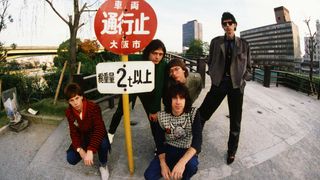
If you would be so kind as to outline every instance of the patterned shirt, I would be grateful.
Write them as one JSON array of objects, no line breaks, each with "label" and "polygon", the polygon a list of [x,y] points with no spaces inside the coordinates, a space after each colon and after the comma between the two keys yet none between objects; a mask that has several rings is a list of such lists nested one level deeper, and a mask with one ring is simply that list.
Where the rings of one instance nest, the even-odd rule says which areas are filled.
[{"label": "patterned shirt", "polygon": [[[174,146],[175,147],[185,149],[192,147],[196,149],[198,154],[201,150],[202,138],[202,128],[199,114],[196,108],[192,108],[191,113],[184,113],[179,116],[175,116],[169,113],[162,111],[158,113],[158,121],[160,126],[162,130],[161,133],[157,134],[156,140],[157,148],[159,154],[163,153],[166,145]],[[185,132],[185,136],[178,138],[175,135],[174,131],[178,126],[182,127]]]}]

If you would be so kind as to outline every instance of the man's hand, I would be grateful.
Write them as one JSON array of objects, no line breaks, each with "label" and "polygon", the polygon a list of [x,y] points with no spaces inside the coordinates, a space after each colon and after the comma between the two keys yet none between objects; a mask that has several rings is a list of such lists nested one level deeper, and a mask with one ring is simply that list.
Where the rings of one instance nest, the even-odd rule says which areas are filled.
[{"label": "man's hand", "polygon": [[171,173],[171,177],[174,179],[182,179],[184,170],[185,170],[185,164],[179,161],[174,167]]},{"label": "man's hand", "polygon": [[93,165],[93,152],[90,150],[88,150],[84,158],[83,157],[84,163],[85,165],[89,166]]},{"label": "man's hand", "polygon": [[161,170],[161,174],[165,180],[170,180],[171,175],[170,177],[170,175],[171,173],[169,168],[166,163],[165,158],[165,153],[160,154],[158,155],[160,163]]},{"label": "man's hand", "polygon": [[149,120],[153,122],[156,122],[157,120],[157,113],[153,113],[155,114],[149,114]]},{"label": "man's hand", "polygon": [[81,148],[80,149],[79,153],[82,159],[84,159],[86,155],[86,151]]},{"label": "man's hand", "polygon": [[171,174],[170,170],[166,163],[164,162],[165,163],[160,163],[161,169],[161,174],[165,180],[170,180]]}]

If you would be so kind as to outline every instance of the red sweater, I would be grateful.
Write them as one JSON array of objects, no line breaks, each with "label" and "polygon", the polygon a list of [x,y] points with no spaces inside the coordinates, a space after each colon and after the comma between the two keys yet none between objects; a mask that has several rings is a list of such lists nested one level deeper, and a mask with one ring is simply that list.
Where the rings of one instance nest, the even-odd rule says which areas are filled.
[{"label": "red sweater", "polygon": [[75,150],[83,145],[84,140],[88,138],[88,147],[82,147],[88,150],[92,150],[94,154],[96,153],[103,139],[106,135],[106,130],[105,125],[102,119],[101,111],[100,107],[96,104],[92,102],[88,101],[84,98],[83,100],[84,106],[82,114],[82,121],[79,116],[72,107],[71,105],[66,109],[65,113],[69,124],[70,136],[72,141],[72,145]]}]

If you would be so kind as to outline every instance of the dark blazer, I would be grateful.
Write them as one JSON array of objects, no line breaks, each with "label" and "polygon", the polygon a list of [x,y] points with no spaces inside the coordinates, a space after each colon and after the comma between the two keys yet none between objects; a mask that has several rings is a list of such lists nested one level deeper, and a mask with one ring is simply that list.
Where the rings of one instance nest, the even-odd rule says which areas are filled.
[{"label": "dark blazer", "polygon": [[[243,93],[245,85],[245,80],[251,80],[251,60],[250,49],[248,44],[245,40],[235,36],[235,47],[233,48],[233,52],[230,69],[230,74],[232,81],[233,88],[240,88],[241,92]],[[213,86],[214,85],[218,87],[223,77],[225,64],[225,57],[226,57],[225,53],[224,36],[219,36],[211,40],[210,46],[208,63],[209,69],[209,74],[211,78]]]}]

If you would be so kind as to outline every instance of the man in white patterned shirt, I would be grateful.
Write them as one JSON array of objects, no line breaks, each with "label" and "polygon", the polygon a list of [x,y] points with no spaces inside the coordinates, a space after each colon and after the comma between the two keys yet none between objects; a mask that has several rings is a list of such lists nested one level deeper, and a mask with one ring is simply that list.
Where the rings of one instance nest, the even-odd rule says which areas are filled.
[{"label": "man in white patterned shirt", "polygon": [[202,127],[199,113],[196,108],[192,108],[192,104],[187,87],[182,84],[175,84],[170,86],[167,92],[168,102],[169,105],[165,107],[165,111],[159,112],[158,115],[158,121],[161,129],[158,130],[159,133],[155,136],[158,153],[150,163],[144,174],[146,180],[151,180],[159,179],[162,177],[165,179],[190,179],[197,171],[199,162],[198,161],[198,155],[201,151],[202,137]]}]

